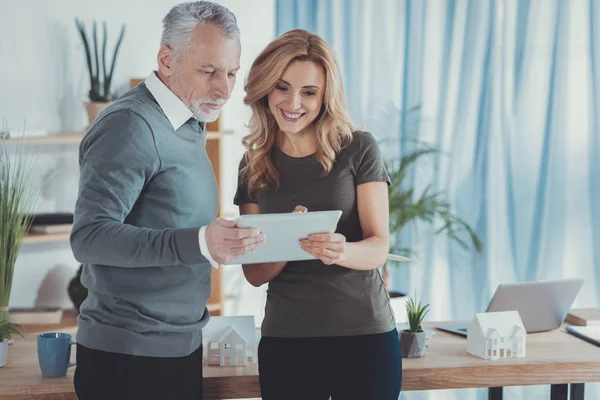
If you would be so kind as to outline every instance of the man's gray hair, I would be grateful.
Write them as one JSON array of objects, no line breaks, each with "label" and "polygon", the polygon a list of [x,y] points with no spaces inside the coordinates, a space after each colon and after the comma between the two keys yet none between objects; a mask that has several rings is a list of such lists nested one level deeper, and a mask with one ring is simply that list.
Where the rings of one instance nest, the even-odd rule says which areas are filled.
[{"label": "man's gray hair", "polygon": [[166,45],[172,49],[177,60],[189,49],[194,29],[206,23],[213,23],[220,27],[223,33],[230,38],[240,34],[240,32],[235,15],[226,7],[210,1],[197,1],[195,2],[188,2],[179,4],[172,8],[163,20],[163,32],[161,40],[161,47]]}]

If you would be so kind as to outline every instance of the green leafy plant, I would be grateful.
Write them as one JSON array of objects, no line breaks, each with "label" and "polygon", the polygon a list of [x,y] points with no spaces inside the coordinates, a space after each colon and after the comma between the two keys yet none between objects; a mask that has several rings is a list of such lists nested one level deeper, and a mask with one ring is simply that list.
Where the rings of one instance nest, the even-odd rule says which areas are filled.
[{"label": "green leafy plant", "polygon": [[17,144],[13,152],[9,152],[7,140],[7,129],[4,125],[0,133],[0,311],[0,323],[8,321],[8,305],[11,293],[15,263],[25,236],[30,228],[37,199],[36,191],[31,183],[32,161],[30,157],[26,157]]},{"label": "green leafy plant", "polygon": [[416,302],[417,297],[415,292],[415,297],[407,299],[406,304],[406,308],[410,332],[422,332],[422,328],[421,325],[426,315],[429,311],[429,304],[424,305],[420,302]]},{"label": "green leafy plant", "polygon": [[11,339],[13,334],[17,334],[22,337],[24,337],[22,333],[23,328],[21,325],[8,321],[2,321],[0,324],[0,341],[7,339]]},{"label": "green leafy plant", "polygon": [[[437,161],[441,155],[437,148],[427,143],[419,142],[416,138],[424,136],[427,129],[421,106],[417,105],[402,112],[391,102],[383,102],[375,107],[368,125],[373,132],[378,133],[400,130],[398,138],[403,138],[405,152],[399,156],[386,157],[385,166],[392,182],[388,192],[390,219],[390,236],[391,242],[389,253],[412,258],[418,256],[414,249],[398,241],[400,234],[407,229],[414,229],[421,224],[428,224],[434,227],[436,234],[444,234],[465,248],[471,246],[479,253],[483,250],[483,244],[474,230],[463,220],[456,215],[442,191],[435,191],[431,184],[419,191],[412,184],[413,176],[424,161]],[[385,151],[398,146],[398,140],[383,139],[380,143]],[[389,267],[401,265],[389,259],[383,267],[384,279],[387,275]],[[396,292],[393,297],[404,297],[404,293]]]},{"label": "green leafy plant", "polygon": [[108,102],[113,100],[117,97],[111,90],[112,81],[114,74],[117,56],[122,42],[125,31],[125,25],[123,24],[114,50],[112,60],[110,63],[110,69],[107,69],[107,28],[105,20],[102,24],[103,36],[101,51],[99,55],[99,44],[96,21],[93,22],[92,30],[93,46],[93,58],[89,39],[88,39],[84,23],[76,18],[75,23],[83,42],[90,80],[89,100],[93,102]]},{"label": "green leafy plant", "polygon": [[[478,252],[482,252],[483,244],[474,230],[463,220],[454,214],[450,204],[444,197],[444,193],[432,191],[430,184],[421,193],[415,193],[415,188],[406,184],[407,178],[418,161],[423,158],[438,155],[438,150],[432,146],[422,145],[397,159],[386,162],[386,167],[392,183],[389,188],[390,230],[391,234],[397,234],[409,225],[423,222],[437,227],[436,234],[444,233],[451,239],[466,248],[470,246],[463,238],[463,234],[466,233],[472,246]],[[414,255],[414,250],[403,246],[391,245],[391,252],[409,257]]]}]

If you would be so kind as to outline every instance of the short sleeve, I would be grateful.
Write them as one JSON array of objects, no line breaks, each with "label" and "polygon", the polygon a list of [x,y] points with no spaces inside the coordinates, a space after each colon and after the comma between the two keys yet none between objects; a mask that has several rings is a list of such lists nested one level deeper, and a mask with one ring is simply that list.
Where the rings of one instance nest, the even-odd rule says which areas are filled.
[{"label": "short sleeve", "polygon": [[233,201],[235,205],[239,206],[243,204],[252,203],[258,203],[250,193],[248,189],[248,179],[247,175],[244,170],[247,165],[247,152],[243,157],[239,164],[238,177],[238,184],[236,192]]},{"label": "short sleeve", "polygon": [[391,183],[390,179],[385,167],[379,144],[371,134],[367,132],[358,132],[354,134],[354,140],[358,141],[358,153],[356,169],[356,185],[372,182],[386,182],[389,186]]}]

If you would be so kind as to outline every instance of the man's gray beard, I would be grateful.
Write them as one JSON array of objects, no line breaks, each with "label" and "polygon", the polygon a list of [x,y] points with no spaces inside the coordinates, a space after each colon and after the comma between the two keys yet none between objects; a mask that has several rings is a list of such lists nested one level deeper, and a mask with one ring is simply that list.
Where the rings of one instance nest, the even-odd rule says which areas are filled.
[{"label": "man's gray beard", "polygon": [[[212,111],[208,113],[202,110],[201,107],[205,102],[212,102],[224,105],[226,101],[220,100],[196,100],[189,103],[181,98],[188,108],[192,113],[194,118],[201,122],[207,123],[208,122],[214,122],[219,116],[220,110]],[[177,68],[173,76],[174,88],[178,91],[176,92],[183,93],[179,89],[181,88],[179,76],[179,71]]]},{"label": "man's gray beard", "polygon": [[200,105],[192,103],[188,107],[193,114],[194,118],[201,122],[206,122],[204,123],[213,122],[219,117],[220,110],[215,110],[207,113],[202,110]]}]

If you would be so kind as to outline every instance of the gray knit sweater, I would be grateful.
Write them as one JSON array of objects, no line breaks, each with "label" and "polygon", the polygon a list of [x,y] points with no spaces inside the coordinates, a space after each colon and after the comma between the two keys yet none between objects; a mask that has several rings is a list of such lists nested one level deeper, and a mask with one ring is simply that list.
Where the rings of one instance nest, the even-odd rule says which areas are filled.
[{"label": "gray knit sweater", "polygon": [[80,146],[80,182],[71,245],[76,259],[84,264],[82,282],[89,290],[88,297],[81,306],[77,339],[82,345],[94,349],[125,354],[164,357],[180,357],[194,352],[201,345],[201,329],[209,320],[206,302],[210,293],[211,266],[201,253],[198,238],[199,228],[216,219],[218,204],[218,194],[215,177],[205,149],[206,135],[203,125],[192,118],[175,130],[159,105],[145,85],[141,84],[112,104],[98,117],[86,134]]}]

